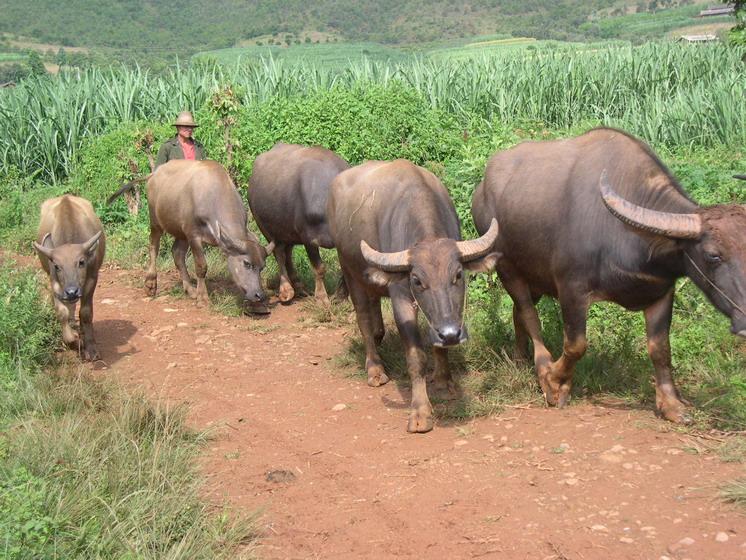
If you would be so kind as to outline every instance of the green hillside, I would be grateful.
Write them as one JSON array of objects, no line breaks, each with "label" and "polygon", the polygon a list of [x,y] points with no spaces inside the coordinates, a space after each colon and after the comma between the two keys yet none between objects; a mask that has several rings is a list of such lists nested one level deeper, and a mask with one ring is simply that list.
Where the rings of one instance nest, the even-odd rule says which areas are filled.
[{"label": "green hillside", "polygon": [[4,0],[0,22],[0,32],[29,37],[51,44],[119,49],[133,49],[165,57],[236,46],[242,41],[268,35],[275,45],[312,43],[311,34],[317,32],[329,34],[342,41],[369,42],[404,45],[499,33],[542,39],[584,40],[608,31],[608,27],[593,24],[605,18],[698,3],[693,0],[473,0],[466,1],[434,0],[320,0],[316,2],[302,2],[298,0],[215,0],[210,2],[187,0],[172,3],[150,0],[70,0],[63,2],[48,0]]}]

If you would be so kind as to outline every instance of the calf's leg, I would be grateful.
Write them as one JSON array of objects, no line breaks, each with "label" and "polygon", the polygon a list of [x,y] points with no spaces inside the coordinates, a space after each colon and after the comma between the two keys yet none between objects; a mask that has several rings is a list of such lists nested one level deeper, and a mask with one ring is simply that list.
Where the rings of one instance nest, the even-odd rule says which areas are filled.
[{"label": "calf's leg", "polygon": [[691,418],[686,412],[686,406],[682,401],[673,381],[669,335],[672,316],[674,289],[671,289],[666,295],[651,306],[644,310],[646,325],[648,352],[655,370],[656,396],[656,403],[657,413],[664,418],[675,423],[691,423]]},{"label": "calf's leg", "polygon": [[53,300],[56,313],[61,325],[63,341],[70,347],[77,349],[79,341],[79,336],[73,327],[75,312],[75,304],[69,304],[61,302],[60,300],[53,296]]},{"label": "calf's leg", "polygon": [[191,297],[196,297],[196,291],[192,284],[192,280],[189,275],[186,263],[186,258],[189,246],[187,240],[183,239],[174,239],[172,250],[173,259],[181,278],[184,291]]},{"label": "calf's leg", "polygon": [[403,289],[390,288],[394,317],[404,345],[408,370],[410,377],[412,389],[412,398],[407,430],[412,433],[424,433],[433,429],[432,408],[427,392],[425,373],[426,363],[426,357],[422,347],[419,330],[417,323],[417,312],[412,304],[411,296]]},{"label": "calf's leg", "polygon": [[160,228],[151,225],[149,244],[149,264],[145,279],[145,283],[146,293],[151,297],[156,295],[157,291],[157,258],[160,246],[160,242],[163,232]]},{"label": "calf's leg", "polygon": [[79,314],[80,320],[80,326],[82,334],[82,344],[81,353],[84,360],[94,361],[100,359],[95,340],[93,328],[93,297],[97,283],[97,275],[87,279],[84,287]]},{"label": "calf's leg", "polygon": [[368,386],[379,386],[387,383],[389,379],[384,370],[380,356],[376,348],[375,337],[368,294],[366,292],[364,287],[350,277],[345,275],[347,283],[350,289],[350,294],[356,314],[358,325],[362,335],[366,350],[366,362],[365,366],[368,379]]},{"label": "calf's leg", "polygon": [[325,265],[322,260],[320,254],[319,249],[316,245],[306,244],[305,247],[306,251],[315,274],[315,297],[324,303],[328,304],[329,300],[324,283],[324,277],[326,269]]}]

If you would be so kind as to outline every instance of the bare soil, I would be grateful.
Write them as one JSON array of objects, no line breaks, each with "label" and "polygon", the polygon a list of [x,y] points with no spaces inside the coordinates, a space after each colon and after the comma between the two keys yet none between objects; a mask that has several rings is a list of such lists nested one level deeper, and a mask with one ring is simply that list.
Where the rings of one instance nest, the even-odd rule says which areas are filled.
[{"label": "bare soil", "polygon": [[[143,386],[152,397],[188,403],[195,428],[214,428],[215,437],[205,453],[203,467],[210,495],[217,503],[225,500],[246,512],[261,510],[259,557],[264,559],[363,558],[640,559],[746,559],[746,516],[718,499],[719,485],[745,474],[743,465],[724,463],[708,449],[714,442],[678,432],[646,410],[578,403],[564,410],[515,407],[497,416],[461,423],[439,422],[431,433],[416,436],[406,432],[408,396],[393,383],[372,389],[362,379],[349,377],[334,364],[356,331],[309,322],[298,304],[274,307],[269,318],[227,318],[196,306],[192,300],[170,296],[145,297],[139,272],[103,270],[95,302],[95,329],[103,360],[94,368],[131,386]],[[178,283],[175,272],[161,273],[161,294]]]}]

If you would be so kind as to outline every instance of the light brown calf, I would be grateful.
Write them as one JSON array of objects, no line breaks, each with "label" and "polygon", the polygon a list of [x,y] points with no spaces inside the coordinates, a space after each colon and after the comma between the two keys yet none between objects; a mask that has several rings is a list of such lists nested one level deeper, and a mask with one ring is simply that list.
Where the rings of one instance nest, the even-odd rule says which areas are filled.
[{"label": "light brown calf", "polygon": [[[99,269],[103,261],[105,252],[105,238],[102,225],[89,201],[69,194],[44,201],[41,207],[41,215],[37,238],[33,245],[38,254],[42,267],[49,276],[56,313],[61,323],[64,342],[70,346],[77,349],[85,360],[96,360],[100,358],[96,348],[92,324],[93,318],[93,297],[97,282]],[[81,299],[79,315],[82,341],[74,328],[75,307]]]}]

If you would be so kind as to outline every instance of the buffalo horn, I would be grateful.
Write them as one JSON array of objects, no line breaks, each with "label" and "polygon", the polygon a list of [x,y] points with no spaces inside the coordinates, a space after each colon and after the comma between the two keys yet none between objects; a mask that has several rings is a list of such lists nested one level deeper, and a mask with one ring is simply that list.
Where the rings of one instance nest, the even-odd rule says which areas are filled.
[{"label": "buffalo horn", "polygon": [[361,251],[364,258],[367,263],[376,267],[385,272],[404,272],[410,270],[409,257],[409,250],[390,253],[384,253],[377,251],[369,246],[366,241],[361,240],[360,245]]},{"label": "buffalo horn", "polygon": [[456,243],[458,249],[460,254],[460,260],[463,262],[468,262],[482,257],[491,251],[498,235],[499,230],[497,220],[493,218],[486,233],[480,237],[476,239],[465,241],[460,241]]},{"label": "buffalo horn", "polygon": [[100,231],[95,234],[87,241],[83,244],[83,250],[84,252],[88,252],[100,238],[103,232],[101,231]]},{"label": "buffalo horn", "polygon": [[636,205],[624,199],[615,192],[609,183],[606,169],[601,174],[599,182],[602,198],[607,208],[616,218],[629,225],[642,230],[672,238],[694,239],[700,237],[702,228],[700,215],[696,214],[683,214],[663,212],[645,208]]}]

